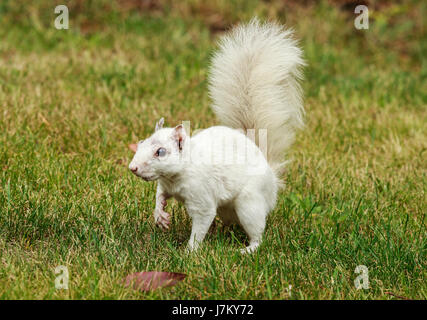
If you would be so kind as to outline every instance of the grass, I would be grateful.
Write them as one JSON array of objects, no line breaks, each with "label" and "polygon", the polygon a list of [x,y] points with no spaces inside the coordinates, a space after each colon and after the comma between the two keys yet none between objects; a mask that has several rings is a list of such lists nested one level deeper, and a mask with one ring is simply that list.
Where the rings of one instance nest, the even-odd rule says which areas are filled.
[{"label": "grass", "polygon": [[[354,14],[330,2],[307,2],[303,5],[285,5],[281,2],[223,1],[204,3],[194,0],[174,5],[172,1],[151,1],[151,6],[138,6],[136,1],[70,1],[70,30],[56,30],[53,26],[55,1],[3,1],[0,5],[0,252],[0,299],[395,299],[389,292],[412,299],[427,299],[426,231],[427,83],[426,3],[412,1],[398,3],[370,1],[370,30],[356,30],[353,25]],[[167,205],[173,219],[170,232],[161,232],[153,223],[155,184],[143,182],[129,173],[127,167],[132,155],[126,146],[152,133],[156,121],[163,115],[170,126],[190,119],[193,129],[208,127],[217,123],[210,109],[206,86],[207,65],[221,30],[253,15],[275,19],[294,27],[304,49],[307,62],[304,85],[307,125],[299,135],[291,154],[292,161],[285,176],[286,186],[269,218],[262,247],[254,255],[242,256],[237,251],[245,245],[246,237],[239,227],[226,228],[216,221],[198,254],[186,255],[184,249],[189,236],[191,223],[182,205],[172,202]],[[146,270],[185,272],[189,276],[177,286],[144,293],[123,288],[119,281],[129,273]],[[365,264],[369,269],[370,290],[357,290],[354,285],[355,267]],[[70,275],[69,290],[56,290],[54,269],[59,265],[67,265]]]}]

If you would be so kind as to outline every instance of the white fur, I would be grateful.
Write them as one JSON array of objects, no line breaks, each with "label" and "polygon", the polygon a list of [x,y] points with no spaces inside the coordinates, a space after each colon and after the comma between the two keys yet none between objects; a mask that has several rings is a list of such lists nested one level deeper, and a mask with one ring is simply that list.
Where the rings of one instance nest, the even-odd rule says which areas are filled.
[{"label": "white fur", "polygon": [[214,111],[223,124],[229,127],[260,130],[268,129],[268,161],[275,168],[281,166],[284,153],[294,141],[295,130],[303,126],[303,117],[304,113],[301,88],[298,82],[302,75],[301,68],[304,64],[302,57],[302,52],[293,38],[293,32],[277,24],[271,23],[261,24],[257,19],[253,19],[249,24],[239,26],[233,29],[230,34],[220,40],[220,49],[214,56],[210,70],[209,89]]},{"label": "white fur", "polygon": [[[167,198],[174,197],[185,204],[188,213],[192,219],[192,230],[187,249],[193,250],[202,242],[216,214],[226,223],[238,222],[249,236],[249,246],[242,252],[253,252],[261,242],[267,215],[275,206],[279,182],[275,169],[280,166],[283,153],[293,141],[295,129],[302,125],[303,108],[300,88],[297,81],[300,76],[299,68],[302,64],[301,51],[290,37],[292,33],[275,24],[260,24],[256,19],[247,24],[237,27],[221,41],[220,51],[214,56],[210,74],[210,90],[214,111],[226,126],[211,127],[190,138],[182,125],[172,128],[163,128],[163,119],[156,126],[156,131],[152,136],[140,143],[129,167],[135,174],[147,180],[158,180],[154,219],[161,228],[169,228],[169,214],[164,211]],[[267,129],[267,152],[266,157],[253,141],[238,129]],[[164,148],[167,153],[163,156],[156,155],[158,148]],[[258,140],[261,145],[260,133]]]}]

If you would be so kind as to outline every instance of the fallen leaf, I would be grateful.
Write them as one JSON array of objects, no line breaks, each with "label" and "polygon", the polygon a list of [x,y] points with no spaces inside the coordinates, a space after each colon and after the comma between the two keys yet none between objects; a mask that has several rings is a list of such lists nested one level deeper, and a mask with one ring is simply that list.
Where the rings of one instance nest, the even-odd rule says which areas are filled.
[{"label": "fallen leaf", "polygon": [[172,272],[149,271],[147,272],[140,272],[131,274],[126,277],[123,281],[125,287],[129,287],[132,285],[134,289],[144,291],[148,291],[158,289],[156,288],[171,286],[175,285],[178,281],[182,281],[186,276],[185,274]]},{"label": "fallen leaf", "polygon": [[399,299],[406,300],[410,300],[412,299],[403,296],[397,295],[392,292],[386,292],[384,293],[395,297]]},{"label": "fallen leaf", "polygon": [[129,149],[136,153],[137,149],[137,144],[130,144],[129,147]]}]

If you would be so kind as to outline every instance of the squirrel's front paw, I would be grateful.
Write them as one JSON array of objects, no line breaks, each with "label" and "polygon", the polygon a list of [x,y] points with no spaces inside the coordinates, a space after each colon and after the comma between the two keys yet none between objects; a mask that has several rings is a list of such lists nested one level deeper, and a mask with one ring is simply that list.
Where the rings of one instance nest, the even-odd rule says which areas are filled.
[{"label": "squirrel's front paw", "polygon": [[162,210],[155,210],[154,213],[154,218],[156,225],[160,227],[162,229],[169,229],[170,219],[170,214]]}]

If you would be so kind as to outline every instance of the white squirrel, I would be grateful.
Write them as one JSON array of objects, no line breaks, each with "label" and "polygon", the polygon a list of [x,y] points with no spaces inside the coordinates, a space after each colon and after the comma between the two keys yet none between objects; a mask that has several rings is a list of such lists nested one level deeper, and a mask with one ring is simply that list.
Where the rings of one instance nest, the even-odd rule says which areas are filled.
[{"label": "white squirrel", "polygon": [[[154,218],[157,225],[167,229],[170,223],[169,214],[164,211],[167,199],[172,197],[184,203],[187,211],[192,220],[192,229],[187,249],[193,251],[202,242],[217,213],[225,224],[236,222],[242,226],[249,238],[249,245],[242,252],[252,252],[260,245],[268,213],[275,207],[278,191],[281,186],[280,174],[285,163],[281,159],[294,140],[296,130],[303,126],[304,110],[300,85],[301,69],[304,64],[302,52],[293,36],[293,32],[275,23],[260,23],[256,18],[248,23],[237,26],[220,40],[220,49],[214,54],[209,75],[209,92],[213,102],[212,108],[224,126],[209,127],[190,137],[182,124],[172,128],[163,128],[163,117],[156,125],[155,133],[145,140],[139,141],[134,157],[129,166],[133,173],[147,181],[158,180]],[[257,139],[247,137],[242,131],[256,132]],[[255,144],[258,139],[260,148]]]}]

